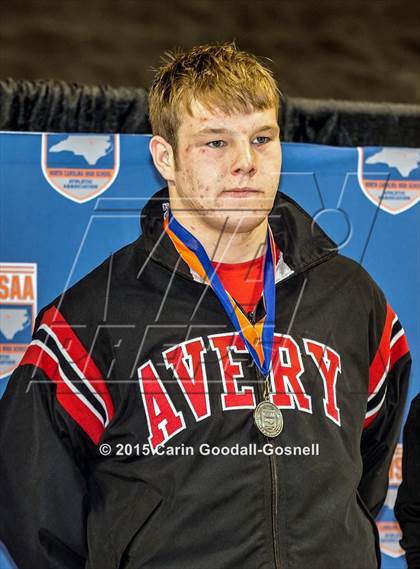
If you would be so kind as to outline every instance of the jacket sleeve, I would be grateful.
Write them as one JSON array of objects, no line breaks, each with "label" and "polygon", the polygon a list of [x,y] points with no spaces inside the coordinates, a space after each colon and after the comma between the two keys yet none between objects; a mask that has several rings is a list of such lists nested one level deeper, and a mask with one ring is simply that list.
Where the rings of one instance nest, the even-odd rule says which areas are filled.
[{"label": "jacket sleeve", "polygon": [[403,443],[402,482],[399,488],[395,508],[395,514],[402,530],[402,535],[401,546],[406,550],[406,558],[409,569],[420,569],[420,563],[420,451],[420,394],[416,396],[411,405],[409,414],[404,428]]},{"label": "jacket sleeve", "polygon": [[[87,554],[86,521],[89,503],[87,494],[88,458],[94,452],[102,434],[113,413],[112,405],[99,371],[71,328],[55,307],[51,307],[42,317],[32,340],[20,364],[11,377],[5,393],[0,403],[0,537],[19,569],[80,569],[84,567]],[[101,390],[94,384],[99,383]]]},{"label": "jacket sleeve", "polygon": [[363,473],[358,489],[360,496],[374,517],[378,514],[385,500],[388,487],[389,469],[394,451],[399,438],[407,395],[411,363],[411,359],[405,334],[397,315],[380,294],[378,304],[383,306],[373,308],[370,317],[370,338],[371,358],[369,370],[368,398],[363,432],[361,439],[361,451],[363,462]]}]

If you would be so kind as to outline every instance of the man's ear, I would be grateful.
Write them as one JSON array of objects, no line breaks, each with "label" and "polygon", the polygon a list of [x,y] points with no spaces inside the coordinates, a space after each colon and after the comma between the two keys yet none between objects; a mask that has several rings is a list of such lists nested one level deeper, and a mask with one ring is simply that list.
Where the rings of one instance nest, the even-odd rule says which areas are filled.
[{"label": "man's ear", "polygon": [[158,135],[156,135],[151,138],[149,145],[149,149],[155,166],[164,179],[169,182],[174,180],[175,168],[175,164],[174,153],[171,145],[162,137]]}]

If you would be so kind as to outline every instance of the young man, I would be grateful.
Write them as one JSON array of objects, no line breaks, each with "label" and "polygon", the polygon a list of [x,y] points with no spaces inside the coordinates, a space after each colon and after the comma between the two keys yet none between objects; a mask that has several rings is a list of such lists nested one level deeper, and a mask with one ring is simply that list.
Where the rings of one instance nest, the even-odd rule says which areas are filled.
[{"label": "young man", "polygon": [[387,471],[398,436],[411,361],[403,330],[380,289],[359,265],[337,254],[336,246],[295,202],[277,191],[282,160],[277,119],[278,89],[270,73],[252,56],[231,45],[198,47],[175,55],[157,73],[150,95],[150,115],[154,135],[149,146],[155,165],[168,184],[142,209],[142,237],[118,252],[41,312],[31,345],[10,382],[1,404],[0,437],[2,464],[0,535],[21,569],[45,568],[138,569],[285,569],[308,566],[314,569],[373,569],[379,566],[378,535],[373,517],[383,504],[387,486]]}]

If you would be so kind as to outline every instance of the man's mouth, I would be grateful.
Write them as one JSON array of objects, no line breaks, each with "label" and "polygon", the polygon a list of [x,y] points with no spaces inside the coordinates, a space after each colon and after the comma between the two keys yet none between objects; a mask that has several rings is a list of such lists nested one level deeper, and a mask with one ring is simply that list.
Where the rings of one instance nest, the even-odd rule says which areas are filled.
[{"label": "man's mouth", "polygon": [[223,195],[231,197],[251,197],[259,193],[260,193],[260,191],[255,189],[246,187],[241,187],[243,188],[233,188],[222,192]]}]

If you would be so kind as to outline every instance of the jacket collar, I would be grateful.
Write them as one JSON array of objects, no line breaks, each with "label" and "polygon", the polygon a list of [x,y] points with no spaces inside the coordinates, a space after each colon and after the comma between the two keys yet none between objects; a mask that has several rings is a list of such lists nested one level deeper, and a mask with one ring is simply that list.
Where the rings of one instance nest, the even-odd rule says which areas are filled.
[{"label": "jacket collar", "polygon": [[[337,253],[337,246],[308,214],[292,199],[284,193],[277,192],[272,210],[269,215],[269,223],[273,232],[273,236],[282,254],[280,259],[282,266],[277,266],[276,282],[294,273],[300,273],[326,260]],[[162,224],[164,205],[169,203],[168,189],[164,188],[153,195],[141,211],[142,244],[152,259],[192,279],[194,278],[188,266],[180,257],[169,238],[163,230]]]}]

